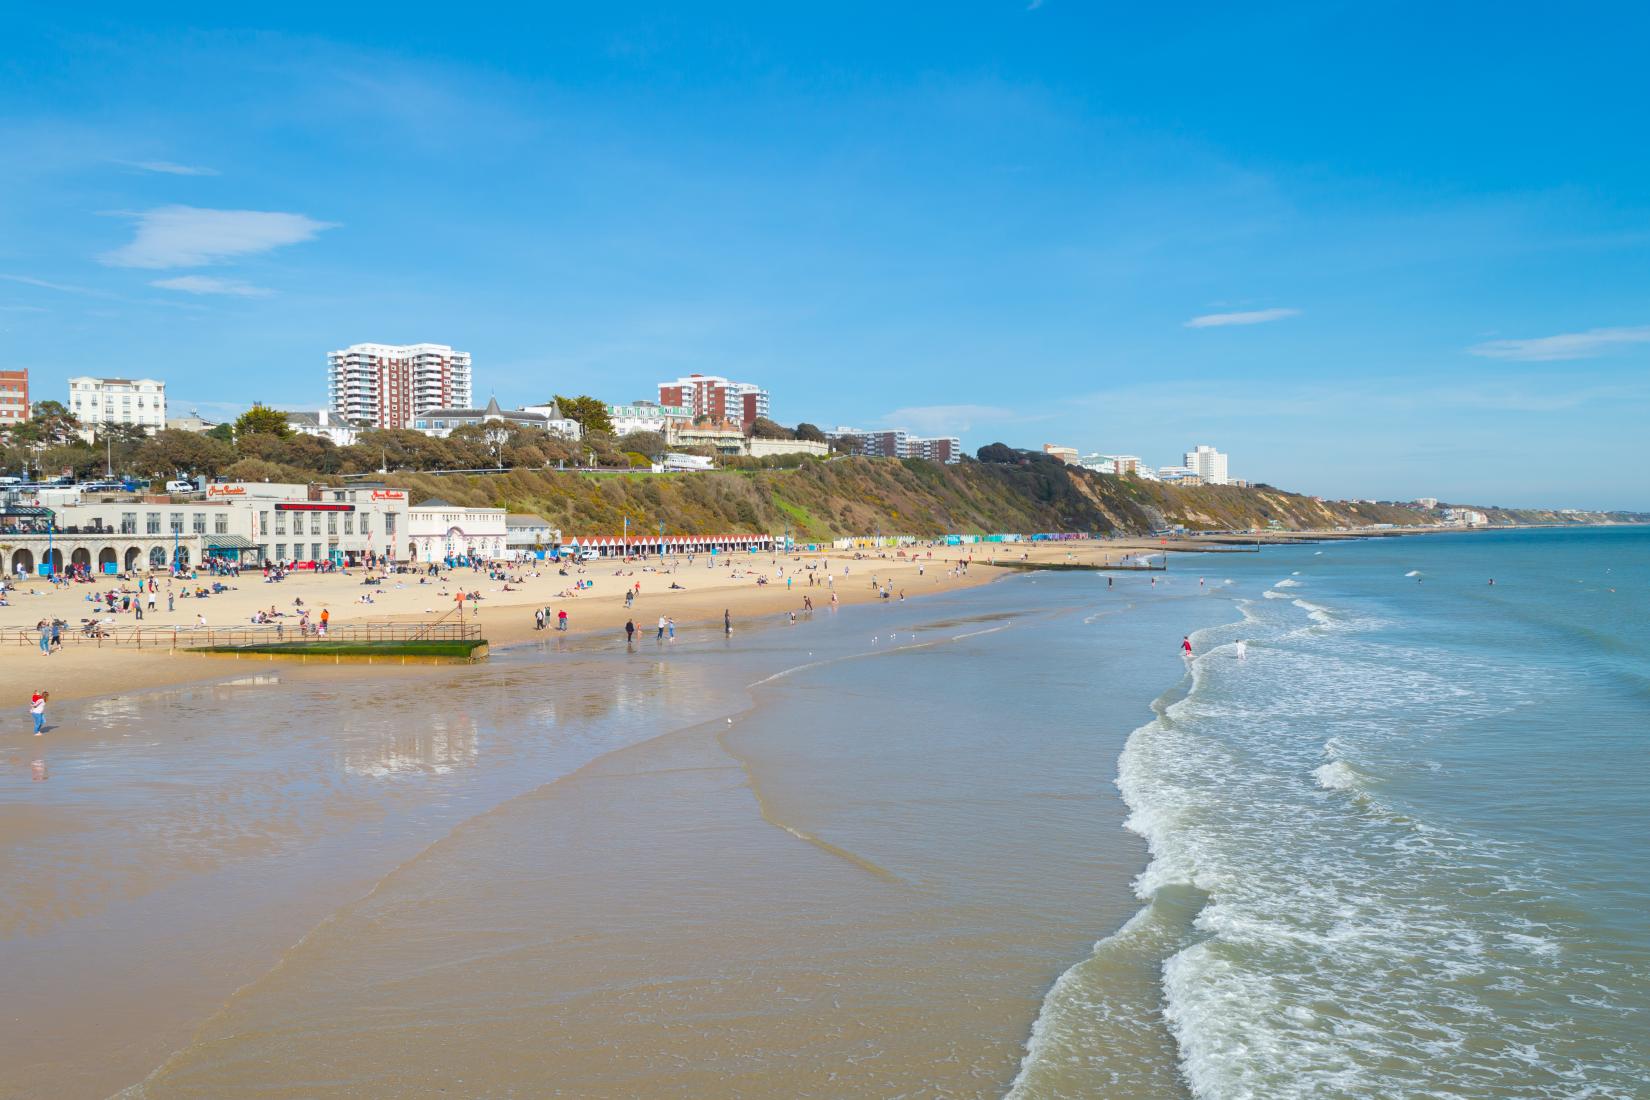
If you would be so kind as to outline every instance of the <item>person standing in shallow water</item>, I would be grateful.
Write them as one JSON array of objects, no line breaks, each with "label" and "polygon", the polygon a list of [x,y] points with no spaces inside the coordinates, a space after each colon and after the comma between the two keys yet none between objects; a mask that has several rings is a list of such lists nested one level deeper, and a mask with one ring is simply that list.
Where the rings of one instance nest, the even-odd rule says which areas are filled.
[{"label": "person standing in shallow water", "polygon": [[725,608],[724,613],[724,631],[725,635],[731,635],[731,610]]},{"label": "person standing in shallow water", "polygon": [[1189,640],[1189,636],[1184,636],[1182,644],[1182,650],[1185,657],[1190,658],[1193,654],[1193,650],[1192,645]]},{"label": "person standing in shallow water", "polygon": [[33,720],[34,736],[42,736],[45,725],[45,707],[50,695],[48,691],[38,690],[31,695],[30,712]]}]

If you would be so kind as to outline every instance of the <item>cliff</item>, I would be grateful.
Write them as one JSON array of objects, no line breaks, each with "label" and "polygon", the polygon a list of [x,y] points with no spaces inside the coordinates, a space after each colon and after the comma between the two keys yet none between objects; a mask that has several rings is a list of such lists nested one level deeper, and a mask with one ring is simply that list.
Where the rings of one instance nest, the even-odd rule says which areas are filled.
[{"label": "cliff", "polygon": [[[520,470],[494,475],[393,474],[390,480],[411,490],[414,500],[437,496],[458,504],[507,507],[512,512],[537,513],[569,535],[618,535],[628,517],[632,535],[656,532],[662,523],[669,532],[790,532],[806,541],[879,532],[911,534],[1072,531],[1134,535],[1179,524],[1191,529],[1318,529],[1386,523],[1408,526],[1436,522],[1436,514],[1406,505],[1331,503],[1271,488],[1183,487],[1096,474],[1050,461],[1011,463],[968,462],[949,467],[918,460],[839,458],[827,462],[809,461],[797,468],[662,475],[643,473],[599,474]],[[1495,523],[1566,522],[1560,514],[1484,509]]]}]

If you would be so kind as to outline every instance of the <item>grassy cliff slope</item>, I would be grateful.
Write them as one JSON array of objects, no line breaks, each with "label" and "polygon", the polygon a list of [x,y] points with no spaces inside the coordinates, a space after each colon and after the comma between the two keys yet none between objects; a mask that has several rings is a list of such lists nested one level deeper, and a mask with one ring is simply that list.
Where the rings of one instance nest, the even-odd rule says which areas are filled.
[{"label": "grassy cliff slope", "polygon": [[[786,470],[725,471],[687,474],[586,474],[552,471],[517,471],[496,475],[393,474],[390,480],[411,490],[414,501],[436,496],[461,505],[507,507],[511,512],[538,513],[569,535],[620,535],[627,516],[633,536],[657,531],[661,522],[669,532],[779,532],[787,527],[805,541],[879,532],[910,534],[1070,531],[1135,534],[1178,523],[1194,529],[1267,527],[1271,522],[1291,530],[1386,523],[1416,525],[1432,521],[1433,515],[1408,506],[1328,503],[1270,488],[1205,487],[1180,489],[1157,483],[1101,475],[1049,462],[1010,464],[970,462],[948,468],[920,460],[842,458]],[[1562,522],[1560,516],[1500,511],[1492,517],[1498,522]]]}]

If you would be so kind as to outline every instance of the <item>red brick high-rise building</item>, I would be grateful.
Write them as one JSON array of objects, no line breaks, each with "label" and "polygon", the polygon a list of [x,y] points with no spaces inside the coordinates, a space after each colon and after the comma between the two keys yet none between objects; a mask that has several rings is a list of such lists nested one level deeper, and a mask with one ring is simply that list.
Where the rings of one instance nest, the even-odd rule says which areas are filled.
[{"label": "red brick high-rise building", "polygon": [[0,428],[26,421],[30,418],[29,373],[27,369],[0,370]]},{"label": "red brick high-rise building", "polygon": [[734,382],[724,377],[693,374],[685,378],[659,384],[659,405],[686,407],[695,419],[706,418],[716,422],[731,421],[738,423],[748,431],[756,418],[769,416],[769,393],[752,383]]}]

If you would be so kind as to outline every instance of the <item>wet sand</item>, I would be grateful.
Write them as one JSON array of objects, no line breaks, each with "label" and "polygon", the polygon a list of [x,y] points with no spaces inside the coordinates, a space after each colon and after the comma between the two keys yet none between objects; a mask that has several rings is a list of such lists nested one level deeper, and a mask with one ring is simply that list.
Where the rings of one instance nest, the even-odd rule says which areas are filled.
[{"label": "wet sand", "polygon": [[[84,744],[54,745],[48,779],[30,780],[16,752],[7,773],[5,964],[13,991],[0,1095],[104,1096],[154,1073],[134,1095],[566,1094],[571,1095],[998,1095],[1007,1085],[1047,984],[1133,908],[1126,881],[1142,860],[1109,787],[1117,747],[1153,692],[1178,664],[1150,641],[1187,617],[1166,592],[1158,612],[1086,616],[1027,577],[987,590],[820,616],[815,622],[637,651],[554,638],[475,669],[436,669],[395,685],[300,676],[83,703]],[[1105,708],[1012,655],[1060,641],[1103,630],[1118,655]]]}]

